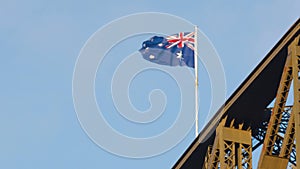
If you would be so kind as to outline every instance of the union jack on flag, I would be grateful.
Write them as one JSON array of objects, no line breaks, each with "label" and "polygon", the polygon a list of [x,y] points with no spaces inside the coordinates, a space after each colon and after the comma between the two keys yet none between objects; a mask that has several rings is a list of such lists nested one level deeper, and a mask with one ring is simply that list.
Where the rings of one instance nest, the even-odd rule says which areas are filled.
[{"label": "union jack on flag", "polygon": [[194,53],[195,33],[193,32],[181,32],[176,34],[164,37],[160,36],[154,36],[148,40],[143,42],[142,47],[139,51],[140,51],[143,56],[143,58],[149,61],[159,64],[173,66],[187,66],[195,68],[194,67]]},{"label": "union jack on flag", "polygon": [[180,32],[180,33],[174,35],[168,36],[166,38],[170,45],[167,46],[167,48],[170,48],[176,45],[177,45],[178,48],[183,48],[185,44],[186,45],[193,50],[194,50],[194,43],[195,41],[194,36],[194,32],[191,32],[185,35],[184,32]]}]

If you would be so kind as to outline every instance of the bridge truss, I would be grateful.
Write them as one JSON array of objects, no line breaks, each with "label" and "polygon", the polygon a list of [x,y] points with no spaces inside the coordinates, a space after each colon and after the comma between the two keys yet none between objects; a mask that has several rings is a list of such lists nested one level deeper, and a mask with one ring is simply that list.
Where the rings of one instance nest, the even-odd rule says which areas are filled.
[{"label": "bridge truss", "polygon": [[[300,165],[297,165],[297,160],[300,164],[300,20],[298,20],[257,67],[226,102],[223,108],[219,110],[209,123],[173,167],[175,169],[192,169],[196,168],[207,169],[253,169],[253,151],[258,150],[258,147],[262,147],[258,163],[257,165],[259,169],[278,169],[295,168],[300,169]],[[288,96],[293,98],[293,105],[286,105]],[[274,102],[273,108],[266,108],[273,100]]]}]

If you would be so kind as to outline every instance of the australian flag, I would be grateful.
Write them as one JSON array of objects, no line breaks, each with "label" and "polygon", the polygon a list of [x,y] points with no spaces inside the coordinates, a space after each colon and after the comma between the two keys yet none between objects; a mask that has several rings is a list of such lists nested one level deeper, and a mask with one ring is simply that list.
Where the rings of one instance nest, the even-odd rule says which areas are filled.
[{"label": "australian flag", "polygon": [[180,33],[173,35],[165,37],[157,36],[155,36],[146,41],[143,42],[142,47],[139,51],[140,51],[143,56],[143,58],[149,61],[159,64],[173,66],[187,66],[195,68],[194,67],[194,40],[195,42],[194,32],[180,32]]}]

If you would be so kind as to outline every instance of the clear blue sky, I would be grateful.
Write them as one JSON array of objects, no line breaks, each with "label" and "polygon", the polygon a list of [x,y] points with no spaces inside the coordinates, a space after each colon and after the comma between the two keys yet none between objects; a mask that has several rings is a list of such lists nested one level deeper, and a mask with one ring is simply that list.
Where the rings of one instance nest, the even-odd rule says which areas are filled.
[{"label": "clear blue sky", "polygon": [[[120,157],[107,152],[92,142],[82,129],[76,117],[72,97],[72,79],[75,63],[80,50],[89,37],[102,26],[113,20],[126,15],[138,12],[164,12],[179,16],[186,19],[199,26],[212,42],[218,52],[224,66],[227,83],[227,97],[231,94],[294,22],[300,15],[299,8],[300,0],[292,0],[282,1],[278,0],[256,1],[229,1],[223,2],[211,1],[205,2],[183,1],[157,1],[114,1],[57,1],[33,0],[23,1],[11,0],[9,1],[0,1],[0,48],[1,64],[0,69],[1,79],[0,84],[1,92],[0,96],[1,106],[0,131],[1,135],[0,148],[0,168],[7,169],[51,169],[55,168],[60,169],[95,169],[103,168],[107,169],[124,168],[170,168],[193,140],[194,136],[193,129],[183,141],[171,150],[161,155],[145,159],[133,159]],[[114,126],[126,133],[134,133],[134,126]],[[160,132],[161,128],[166,127],[164,123],[153,127],[149,135]],[[145,109],[149,105],[143,100],[137,103],[140,109]],[[138,76],[134,85],[150,85],[141,83]],[[137,97],[143,97],[132,95],[134,104]],[[105,113],[106,118],[110,119],[110,113]],[[114,109],[106,106],[107,111]],[[131,46],[131,48],[140,48],[140,46]],[[202,98],[210,97],[201,94]]]}]

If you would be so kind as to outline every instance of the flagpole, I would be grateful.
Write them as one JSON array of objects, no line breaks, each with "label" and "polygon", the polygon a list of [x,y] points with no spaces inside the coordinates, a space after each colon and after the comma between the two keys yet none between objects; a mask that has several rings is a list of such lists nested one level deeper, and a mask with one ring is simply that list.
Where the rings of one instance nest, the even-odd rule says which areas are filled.
[{"label": "flagpole", "polygon": [[199,136],[198,135],[198,54],[197,47],[198,49],[197,38],[198,38],[197,35],[197,26],[195,26],[195,31],[194,38],[195,36],[194,40],[195,38],[194,45],[194,59],[195,75],[195,137]]}]

